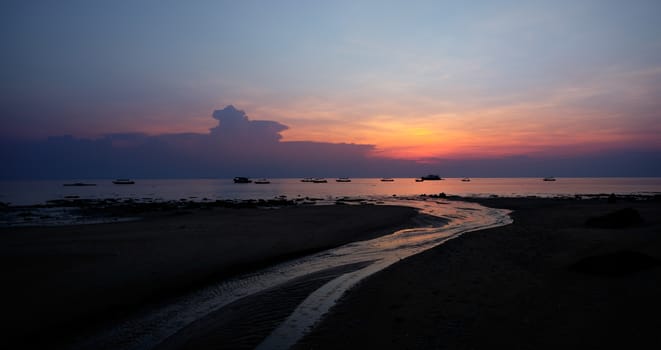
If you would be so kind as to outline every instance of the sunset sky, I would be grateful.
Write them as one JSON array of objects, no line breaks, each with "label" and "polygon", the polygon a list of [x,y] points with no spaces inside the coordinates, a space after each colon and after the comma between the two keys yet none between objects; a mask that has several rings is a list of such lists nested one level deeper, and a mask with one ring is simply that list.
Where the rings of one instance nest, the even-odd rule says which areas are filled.
[{"label": "sunset sky", "polygon": [[116,133],[144,133],[150,135],[189,133],[206,134],[219,123],[210,116],[231,103],[253,120],[272,120],[286,126],[280,142],[301,141],[371,145],[370,156],[429,162],[435,159],[477,159],[518,156],[559,157],[634,151],[661,153],[661,5],[660,1],[348,1],[3,1],[0,6],[2,49],[0,75],[0,136],[6,140],[37,140],[59,135],[93,139]]}]

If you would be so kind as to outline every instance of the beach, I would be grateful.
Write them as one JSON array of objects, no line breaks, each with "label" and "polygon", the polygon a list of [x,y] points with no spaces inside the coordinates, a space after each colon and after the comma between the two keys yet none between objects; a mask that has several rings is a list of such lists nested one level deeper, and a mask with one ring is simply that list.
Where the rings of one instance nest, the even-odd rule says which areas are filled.
[{"label": "beach", "polygon": [[[305,349],[365,348],[465,349],[508,346],[515,348],[641,347],[655,340],[661,312],[661,202],[657,199],[642,200],[596,197],[590,199],[498,198],[466,199],[490,207],[511,209],[514,224],[467,233],[424,252],[405,259],[361,281],[342,298],[295,348]],[[216,281],[270,265],[276,262],[358,240],[368,239],[421,224],[414,208],[367,205],[333,205],[329,206],[295,206],[276,209],[250,208],[219,208],[151,213],[137,222],[49,227],[4,228],[0,231],[3,283],[3,323],[8,342],[31,346],[65,347],[74,341],[135,313]],[[356,263],[318,272],[239,300],[192,323],[158,345],[158,349],[181,349],[254,348],[313,291],[341,274],[365,267]]]},{"label": "beach", "polygon": [[[555,199],[504,199],[479,199],[483,205],[513,209],[514,224],[467,234],[394,265],[368,278],[347,293],[332,311],[296,348],[303,349],[374,348],[407,349],[465,349],[508,348],[521,349],[644,348],[657,345],[661,311],[661,205],[660,201],[626,201]],[[634,208],[644,220],[639,223],[626,223],[618,228],[606,219],[605,225],[586,225],[587,220],[626,208]]]},{"label": "beach", "polygon": [[27,348],[37,346],[64,347],[76,339],[135,312],[222,279],[270,265],[275,262],[332,247],[389,233],[395,228],[409,226],[417,211],[408,207],[364,205],[332,205],[328,206],[293,206],[276,209],[252,208],[220,208],[144,213],[145,219],[131,222],[65,226],[0,228],[0,248],[2,283],[2,324],[5,341]]}]

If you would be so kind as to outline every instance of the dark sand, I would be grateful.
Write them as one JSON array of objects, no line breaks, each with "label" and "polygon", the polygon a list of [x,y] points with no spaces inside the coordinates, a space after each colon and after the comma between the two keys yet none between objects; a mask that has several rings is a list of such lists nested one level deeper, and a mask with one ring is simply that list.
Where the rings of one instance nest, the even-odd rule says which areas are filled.
[{"label": "dark sand", "polygon": [[[483,205],[513,209],[514,225],[470,233],[396,264],[372,276],[347,293],[298,348],[480,349],[484,348],[545,349],[572,348],[631,348],[656,347],[661,341],[661,215],[661,202],[620,200],[614,204],[604,200],[514,199],[479,199]],[[338,206],[288,208],[271,211],[255,209],[216,209],[175,216],[160,215],[140,222],[49,228],[1,229],[0,233],[3,285],[2,291],[3,329],[5,343],[20,341],[27,345],[58,345],[136,310],[228,276],[256,268],[286,257],[391,232],[393,227],[410,224],[415,210],[396,207]],[[314,274],[237,301],[190,325],[160,345],[160,349],[209,348],[253,348],[314,289],[343,272],[360,266],[346,266]],[[619,224],[621,215],[605,215],[626,208],[634,208],[644,221]]]},{"label": "dark sand", "polygon": [[[470,233],[396,264],[370,277],[348,292],[311,334],[297,345],[302,349],[370,348],[375,349],[478,349],[495,348],[518,349],[624,349],[657,348],[661,342],[661,207],[660,201],[618,201],[614,204],[604,200],[510,199],[486,199],[479,201],[488,206],[515,209],[513,225]],[[638,224],[615,225],[623,228],[602,228],[585,225],[588,219],[605,215],[627,207],[635,208],[644,221]]]},{"label": "dark sand", "polygon": [[186,213],[156,214],[138,222],[52,227],[10,228],[0,229],[0,273],[2,277],[1,302],[3,343],[23,348],[42,346],[49,348],[59,347],[78,337],[117,320],[138,310],[233,275],[262,267],[279,260],[392,232],[395,227],[412,226],[412,219],[418,213],[412,208],[380,206],[312,206],[308,207],[288,207],[276,210],[219,208]]}]

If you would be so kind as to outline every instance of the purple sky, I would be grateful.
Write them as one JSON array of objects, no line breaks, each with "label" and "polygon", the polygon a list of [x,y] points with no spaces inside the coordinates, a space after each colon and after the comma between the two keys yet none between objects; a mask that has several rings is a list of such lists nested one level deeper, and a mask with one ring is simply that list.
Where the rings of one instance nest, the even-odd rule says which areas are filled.
[{"label": "purple sky", "polygon": [[[259,176],[380,176],[419,176],[422,171],[449,176],[660,176],[661,128],[661,2],[593,0],[557,1],[348,1],[317,2],[297,1],[160,1],[64,2],[11,0],[0,3],[0,22],[3,53],[0,57],[0,133],[2,178],[113,177],[117,173],[130,177],[226,177],[241,173]],[[230,104],[247,113],[219,123],[215,113]]]}]

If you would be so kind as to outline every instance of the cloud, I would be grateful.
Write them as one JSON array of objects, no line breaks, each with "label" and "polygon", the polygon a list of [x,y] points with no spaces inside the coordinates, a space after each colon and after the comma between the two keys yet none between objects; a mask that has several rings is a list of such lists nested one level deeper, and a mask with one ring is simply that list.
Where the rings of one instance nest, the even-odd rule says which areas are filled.
[{"label": "cloud", "polygon": [[217,110],[213,112],[213,118],[219,121],[218,126],[210,129],[211,137],[218,136],[221,142],[229,140],[239,140],[247,137],[254,142],[265,143],[272,143],[277,142],[283,137],[279,134],[288,128],[287,126],[274,121],[257,120],[251,121],[243,110],[237,110],[234,106],[230,105],[221,110]]},{"label": "cloud", "polygon": [[428,159],[423,163],[407,160],[375,157],[375,146],[368,144],[336,143],[300,141],[282,141],[281,133],[289,128],[276,121],[250,120],[246,113],[228,105],[225,109],[213,111],[213,117],[219,123],[207,133],[177,133],[152,136],[140,133],[125,133],[109,134],[97,139],[78,138],[71,136],[55,136],[43,141],[0,141],[0,160],[3,170],[0,174],[1,179],[78,179],[131,177],[136,178],[229,178],[236,176],[263,177],[304,177],[308,176],[331,177],[415,177],[428,173],[438,173],[445,177],[543,176],[661,176],[661,155],[657,152],[644,152],[633,150],[597,155],[584,154],[571,157],[511,157],[472,159]]},{"label": "cloud", "polygon": [[109,134],[97,139],[85,139],[68,136],[51,137],[44,141],[4,142],[0,159],[6,167],[1,176],[6,179],[57,178],[77,178],[152,177],[156,178],[199,177],[267,176],[272,177],[295,176],[335,176],[363,173],[368,169],[363,165],[370,163],[369,154],[374,145],[340,144],[312,142],[282,142],[281,132],[289,128],[275,121],[259,120],[250,120],[244,112],[228,105],[225,109],[213,111],[213,117],[219,123],[207,133],[180,133],[151,136],[140,133],[125,133]]}]

